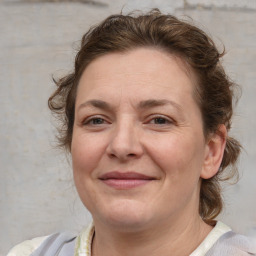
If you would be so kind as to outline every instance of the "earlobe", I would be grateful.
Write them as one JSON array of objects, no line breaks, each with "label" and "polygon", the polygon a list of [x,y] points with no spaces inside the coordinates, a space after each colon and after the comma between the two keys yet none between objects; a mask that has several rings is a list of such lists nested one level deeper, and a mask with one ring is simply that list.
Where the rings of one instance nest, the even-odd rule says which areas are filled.
[{"label": "earlobe", "polygon": [[204,179],[208,179],[212,177],[218,172],[223,156],[226,144],[227,130],[224,124],[223,124],[218,127],[218,128],[217,132],[209,136],[208,141],[206,145],[204,163],[201,173],[200,177]]}]

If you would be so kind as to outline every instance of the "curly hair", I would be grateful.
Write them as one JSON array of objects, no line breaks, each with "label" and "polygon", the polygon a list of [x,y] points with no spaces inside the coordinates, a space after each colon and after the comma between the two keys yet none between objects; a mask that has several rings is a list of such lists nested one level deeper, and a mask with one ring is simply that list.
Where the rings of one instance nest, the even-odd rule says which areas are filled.
[{"label": "curly hair", "polygon": [[[76,93],[79,81],[82,74],[86,67],[95,59],[103,55],[114,52],[123,52],[142,47],[151,47],[163,50],[167,53],[178,56],[186,62],[196,76],[197,80],[195,91],[195,98],[197,103],[200,108],[202,115],[205,137],[212,133],[217,132],[220,124],[224,124],[229,131],[231,127],[231,120],[233,113],[233,105],[235,97],[235,93],[236,84],[229,79],[222,66],[221,59],[224,55],[225,51],[219,52],[213,41],[207,34],[197,27],[187,21],[183,21],[171,15],[162,14],[158,9],[154,9],[145,14],[140,14],[133,13],[126,15],[120,14],[110,16],[98,25],[93,27],[82,37],[80,50],[77,53],[73,72],[59,79],[54,81],[57,86],[56,90],[49,99],[48,104],[50,109],[61,121],[61,125],[58,138],[60,145],[69,151],[71,147],[75,110]],[[231,137],[227,137],[226,146],[223,158],[217,174],[213,177],[209,179],[202,179],[200,191],[199,213],[204,221],[210,224],[223,208],[220,181],[231,179],[238,174],[236,163],[240,152],[241,146],[238,141]]]}]

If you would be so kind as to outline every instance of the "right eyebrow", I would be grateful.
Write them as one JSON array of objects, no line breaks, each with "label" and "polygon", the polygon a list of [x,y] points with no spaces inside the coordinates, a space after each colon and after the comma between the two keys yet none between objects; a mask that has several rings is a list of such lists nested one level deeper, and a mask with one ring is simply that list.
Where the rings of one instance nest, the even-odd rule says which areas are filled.
[{"label": "right eyebrow", "polygon": [[111,109],[110,105],[106,102],[101,100],[92,99],[92,100],[87,101],[83,103],[78,106],[78,110],[80,110],[82,108],[89,107],[93,107],[105,110],[109,110]]}]

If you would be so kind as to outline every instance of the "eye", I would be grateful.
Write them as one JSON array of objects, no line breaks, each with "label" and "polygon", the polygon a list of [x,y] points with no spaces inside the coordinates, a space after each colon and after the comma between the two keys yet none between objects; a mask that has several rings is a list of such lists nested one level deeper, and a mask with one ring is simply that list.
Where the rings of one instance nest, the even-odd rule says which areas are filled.
[{"label": "eye", "polygon": [[87,123],[95,125],[103,124],[104,123],[104,119],[100,118],[94,118],[92,119]]},{"label": "eye", "polygon": [[174,123],[171,119],[166,117],[161,116],[158,116],[151,118],[148,123],[150,124],[159,125],[166,125]]},{"label": "eye", "polygon": [[91,118],[87,118],[83,123],[84,126],[97,126],[105,124],[107,124],[110,122],[107,122],[104,118],[100,117],[89,117]]},{"label": "eye", "polygon": [[162,117],[158,117],[153,119],[152,118],[151,123],[158,124],[165,124],[169,123],[169,121]]}]

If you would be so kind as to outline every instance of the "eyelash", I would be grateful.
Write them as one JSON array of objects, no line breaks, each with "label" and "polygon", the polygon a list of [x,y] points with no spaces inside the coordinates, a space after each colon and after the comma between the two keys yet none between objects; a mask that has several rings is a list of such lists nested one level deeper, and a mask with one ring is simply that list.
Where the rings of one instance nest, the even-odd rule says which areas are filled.
[{"label": "eyelash", "polygon": [[[148,123],[152,123],[153,125],[164,125],[173,124],[174,122],[173,120],[164,116],[158,115],[156,116],[155,116],[148,121]],[[161,122],[159,123],[156,123],[155,121],[157,120]],[[164,122],[163,124],[162,122],[163,120]],[[153,120],[153,123],[152,122]]]},{"label": "eyelash", "polygon": [[[150,116],[150,120],[148,117],[147,121],[143,124],[151,124],[157,126],[163,126],[173,124],[175,124],[175,121],[171,119],[164,116],[159,115],[155,115],[154,117]],[[83,126],[99,126],[105,124],[109,124],[109,122],[103,117],[99,116],[94,116],[87,118],[82,122]],[[158,124],[157,122],[158,120]]]},{"label": "eyelash", "polygon": [[[83,121],[83,125],[90,125],[94,126],[101,125],[105,123],[109,123],[104,119],[106,118],[94,116],[89,118],[88,118]],[[99,123],[95,123],[93,122],[98,120],[100,120],[103,122]]]}]

